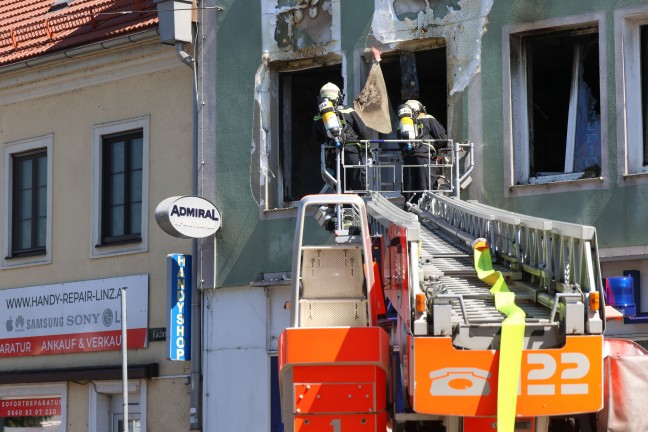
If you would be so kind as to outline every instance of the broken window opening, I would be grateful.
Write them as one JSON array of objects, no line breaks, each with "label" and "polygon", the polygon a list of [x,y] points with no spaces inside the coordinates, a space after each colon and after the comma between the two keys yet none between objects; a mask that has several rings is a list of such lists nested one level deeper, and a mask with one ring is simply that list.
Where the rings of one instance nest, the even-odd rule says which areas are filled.
[{"label": "broken window opening", "polygon": [[282,178],[282,194],[284,206],[290,206],[290,203],[298,201],[307,194],[318,194],[325,185],[320,172],[321,158],[321,143],[316,141],[313,131],[314,118],[318,110],[317,102],[320,88],[329,81],[336,84],[340,89],[344,89],[341,65],[326,67],[295,72],[280,72],[279,77],[279,145],[280,166]]},{"label": "broken window opening", "polygon": [[[447,96],[448,92],[447,79],[446,46],[416,51],[402,51],[382,53],[381,68],[389,99],[390,116],[392,121],[392,134],[378,134],[381,139],[397,139],[398,121],[398,107],[409,99],[416,99],[426,107],[426,112],[435,117],[447,130]],[[392,184],[395,192],[402,190],[402,182],[400,164],[402,164],[402,155],[398,143],[386,143],[381,145],[381,154],[373,156],[380,159],[380,163],[386,166],[397,165],[395,171],[385,170],[381,172],[383,184]]]},{"label": "broken window opening", "polygon": [[523,38],[526,49],[527,69],[527,86],[529,146],[529,170],[531,183],[575,179],[587,177],[599,177],[601,172],[600,105],[598,33],[596,27],[574,31],[547,33]]},{"label": "broken window opening", "polygon": [[414,52],[404,52],[386,53],[382,54],[381,67],[390,100],[391,117],[393,123],[394,137],[398,124],[397,112],[399,105],[410,99],[418,99],[426,108],[427,113],[434,116],[447,129],[447,74],[446,51],[445,46],[438,48]]}]

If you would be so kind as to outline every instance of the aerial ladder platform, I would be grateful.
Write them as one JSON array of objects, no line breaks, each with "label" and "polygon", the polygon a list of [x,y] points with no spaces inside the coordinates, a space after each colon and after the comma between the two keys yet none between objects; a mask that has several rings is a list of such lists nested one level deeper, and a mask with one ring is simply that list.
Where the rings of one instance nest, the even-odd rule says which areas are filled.
[{"label": "aerial ladder platform", "polygon": [[[604,308],[595,228],[519,214],[459,199],[459,190],[466,177],[461,172],[460,156],[472,161],[472,145],[451,143],[447,157],[429,159],[429,176],[443,176],[447,181],[429,183],[444,189],[423,191],[417,203],[406,203],[407,211],[379,187],[359,194],[347,193],[311,195],[302,199],[298,207],[293,258],[290,326],[282,333],[279,343],[279,371],[283,422],[286,431],[344,432],[429,431],[521,431],[548,432],[551,419],[580,418],[582,431],[588,430],[587,414],[599,411],[603,405],[603,354]],[[378,148],[365,168],[369,184],[384,185],[384,172],[395,171],[392,157],[382,158]]]}]

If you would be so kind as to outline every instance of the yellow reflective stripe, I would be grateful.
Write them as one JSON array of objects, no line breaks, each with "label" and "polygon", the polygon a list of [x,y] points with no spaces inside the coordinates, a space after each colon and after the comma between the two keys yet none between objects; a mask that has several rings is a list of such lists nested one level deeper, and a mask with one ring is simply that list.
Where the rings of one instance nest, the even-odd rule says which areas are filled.
[{"label": "yellow reflective stripe", "polygon": [[514,432],[518,387],[521,371],[521,365],[526,313],[515,304],[515,294],[510,291],[501,273],[493,269],[490,249],[483,243],[478,241],[474,248],[474,263],[479,279],[491,286],[490,292],[494,295],[496,309],[507,316],[502,325],[499,361],[498,389],[497,402],[497,432]]}]

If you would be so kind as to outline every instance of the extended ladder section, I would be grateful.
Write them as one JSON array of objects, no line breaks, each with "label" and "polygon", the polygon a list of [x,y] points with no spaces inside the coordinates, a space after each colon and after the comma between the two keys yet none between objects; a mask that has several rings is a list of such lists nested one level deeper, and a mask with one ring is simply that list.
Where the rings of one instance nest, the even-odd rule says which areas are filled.
[{"label": "extended ladder section", "polygon": [[498,310],[490,286],[477,277],[473,245],[477,239],[486,239],[493,259],[493,269],[500,272],[515,297],[515,305],[524,311],[524,331],[520,390],[516,415],[537,417],[596,411],[602,406],[601,378],[602,374],[601,348],[604,320],[595,228],[527,216],[428,192],[420,202],[406,213],[377,192],[366,198],[372,232],[381,238],[383,282],[386,294],[398,316],[394,340],[401,355],[403,383],[413,409],[417,413],[456,416],[496,416],[499,354],[502,342],[502,328],[506,315]]},{"label": "extended ladder section", "polygon": [[[487,287],[469,281],[475,275],[470,246],[478,237],[486,239],[499,267],[522,308],[526,312],[529,335],[526,346],[555,347],[564,344],[566,335],[602,334],[604,321],[601,315],[602,287],[597,248],[596,231],[593,227],[544,219],[501,210],[478,203],[427,193],[420,206],[413,209],[430,235],[424,236],[421,267],[425,279],[421,288],[437,307],[436,324],[431,334],[447,334],[459,318],[461,327],[486,326],[502,321],[499,314],[490,303]],[[441,305],[447,300],[455,305],[452,316],[448,313],[443,314]],[[473,348],[484,344],[483,340],[473,347],[464,333],[458,346]],[[462,258],[456,253],[469,251],[467,258]],[[533,336],[538,329],[542,329],[542,337]]]}]

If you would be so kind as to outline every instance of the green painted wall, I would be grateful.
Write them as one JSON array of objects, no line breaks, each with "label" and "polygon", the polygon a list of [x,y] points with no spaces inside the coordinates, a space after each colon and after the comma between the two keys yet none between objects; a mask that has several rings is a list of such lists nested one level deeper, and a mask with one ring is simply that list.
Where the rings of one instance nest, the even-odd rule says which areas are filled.
[{"label": "green painted wall", "polygon": [[219,25],[217,33],[217,118],[216,182],[217,192],[216,206],[222,211],[223,225],[217,236],[217,286],[247,285],[265,272],[289,271],[290,267],[290,255],[292,248],[292,227],[291,220],[260,221],[259,208],[251,193],[250,178],[250,160],[253,124],[255,74],[261,62],[261,2],[254,0],[230,0],[222,3],[224,11],[219,12]]},{"label": "green painted wall", "polygon": [[[614,247],[644,245],[648,242],[648,233],[646,222],[648,186],[630,186],[618,187],[617,182],[617,157],[616,84],[615,68],[617,59],[622,58],[615,51],[614,14],[617,9],[646,4],[646,1],[611,1],[607,0],[589,1],[578,1],[544,0],[540,2],[526,0],[500,1],[495,0],[483,40],[482,63],[483,105],[483,127],[484,147],[483,160],[475,162],[483,164],[485,172],[484,188],[486,203],[522,213],[597,226],[599,247]],[[607,65],[607,91],[608,105],[601,108],[607,110],[608,158],[607,174],[611,188],[564,193],[559,193],[513,198],[505,198],[504,167],[503,132],[503,92],[502,59],[502,42],[503,28],[508,25],[582,14],[602,11],[605,16],[607,57],[603,60]]]},{"label": "green painted wall", "polygon": [[[217,84],[217,149],[216,180],[217,194],[216,205],[222,213],[223,225],[217,236],[217,287],[246,285],[264,273],[290,271],[291,266],[294,226],[294,218],[261,220],[259,208],[251,193],[250,176],[250,162],[253,131],[253,121],[255,74],[261,63],[262,47],[261,12],[261,2],[271,0],[226,0],[221,3],[223,11],[219,12],[219,26],[217,32],[217,70],[215,79]],[[373,0],[342,1],[342,48],[347,57],[347,89],[353,89],[353,53],[356,48],[363,47],[370,27],[373,9]],[[349,94],[350,101],[356,96]]]},{"label": "green painted wall", "polygon": [[[482,62],[483,159],[475,161],[484,168],[484,202],[517,212],[555,219],[595,225],[599,234],[599,247],[642,245],[648,243],[648,230],[644,229],[648,186],[617,187],[616,98],[614,12],[617,8],[645,4],[647,1],[615,1],[603,0],[583,1],[545,0],[541,1],[519,0],[507,1],[495,0],[483,39]],[[611,188],[513,198],[505,198],[503,137],[502,32],[506,25],[601,11],[605,13],[607,62],[608,116],[608,174]],[[261,61],[262,40],[261,25],[261,0],[224,0],[217,33],[217,168],[217,205],[223,214],[223,228],[218,234],[218,286],[246,285],[264,272],[290,271],[294,222],[292,218],[261,220],[258,206],[252,195],[250,185],[250,148],[253,134],[254,78]],[[367,46],[375,0],[341,1],[342,21],[342,49],[346,56],[347,92],[352,92],[355,72],[353,59],[356,51]],[[471,107],[467,105],[463,122],[465,132],[471,119]],[[348,94],[348,101],[356,95]]]}]

